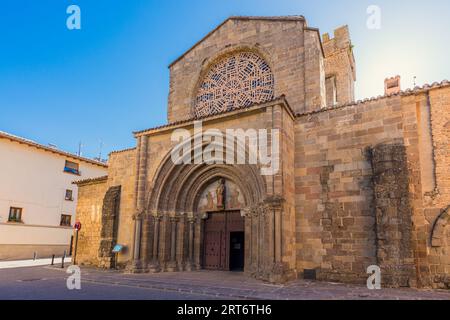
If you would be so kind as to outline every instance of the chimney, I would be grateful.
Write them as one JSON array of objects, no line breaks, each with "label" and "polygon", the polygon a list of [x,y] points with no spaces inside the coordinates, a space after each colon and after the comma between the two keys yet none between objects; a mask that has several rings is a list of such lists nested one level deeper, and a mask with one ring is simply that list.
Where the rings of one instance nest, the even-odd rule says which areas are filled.
[{"label": "chimney", "polygon": [[390,78],[386,78],[385,81],[385,95],[398,94],[401,90],[400,80],[401,80],[400,76],[397,75],[397,76]]}]

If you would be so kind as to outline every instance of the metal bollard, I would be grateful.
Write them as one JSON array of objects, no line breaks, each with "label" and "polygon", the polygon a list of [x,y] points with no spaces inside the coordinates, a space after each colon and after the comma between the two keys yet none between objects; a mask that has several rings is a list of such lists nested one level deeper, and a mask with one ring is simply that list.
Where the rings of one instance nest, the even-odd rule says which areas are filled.
[{"label": "metal bollard", "polygon": [[54,260],[55,256],[53,253],[52,258],[51,264],[53,267],[54,263]]},{"label": "metal bollard", "polygon": [[64,268],[64,260],[66,256],[66,252],[65,250],[62,258],[61,268]]}]

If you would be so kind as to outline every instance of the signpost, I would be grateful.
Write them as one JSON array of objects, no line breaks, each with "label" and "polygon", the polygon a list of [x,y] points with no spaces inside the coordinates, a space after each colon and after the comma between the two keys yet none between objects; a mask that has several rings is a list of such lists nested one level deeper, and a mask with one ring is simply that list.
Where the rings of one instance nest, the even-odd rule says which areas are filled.
[{"label": "signpost", "polygon": [[77,251],[78,239],[78,235],[79,231],[81,228],[81,222],[77,221],[74,226],[75,232],[76,232],[74,254],[73,260],[73,264],[76,265],[76,257]]},{"label": "signpost", "polygon": [[123,249],[123,245],[119,244],[116,244],[111,252],[115,254],[114,259],[114,268],[117,269],[117,265],[118,255]]}]

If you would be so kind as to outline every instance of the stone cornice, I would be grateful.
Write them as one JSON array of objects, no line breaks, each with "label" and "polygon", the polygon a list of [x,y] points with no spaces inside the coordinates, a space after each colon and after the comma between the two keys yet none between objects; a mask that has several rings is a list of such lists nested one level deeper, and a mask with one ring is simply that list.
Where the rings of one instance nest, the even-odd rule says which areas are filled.
[{"label": "stone cornice", "polygon": [[205,117],[195,118],[193,117],[164,125],[139,131],[133,133],[136,138],[140,136],[154,134],[158,133],[162,133],[166,131],[189,126],[193,125],[194,121],[210,121],[220,119],[225,119],[240,114],[248,113],[256,111],[262,111],[269,107],[276,105],[280,105],[284,107],[293,120],[295,118],[294,113],[287,101],[284,95],[267,102],[253,105],[249,107],[236,109],[235,110],[227,111],[214,115]]}]

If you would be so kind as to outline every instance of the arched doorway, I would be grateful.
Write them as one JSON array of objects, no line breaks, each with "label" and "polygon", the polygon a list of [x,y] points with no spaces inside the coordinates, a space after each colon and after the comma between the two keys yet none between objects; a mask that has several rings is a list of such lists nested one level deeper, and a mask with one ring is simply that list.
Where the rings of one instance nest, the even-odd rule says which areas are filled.
[{"label": "arched doorway", "polygon": [[219,270],[244,271],[245,243],[245,220],[240,211],[220,211],[208,213],[208,217],[205,221],[204,227],[203,260],[204,269],[211,270]]},{"label": "arched doorway", "polygon": [[[167,154],[156,173],[146,199],[145,217],[143,221],[142,236],[139,240],[141,247],[137,246],[142,264],[151,272],[209,269],[222,270],[242,270],[250,275],[266,278],[274,267],[275,256],[274,233],[276,229],[271,225],[274,221],[275,209],[271,210],[266,195],[266,182],[257,165],[200,164],[175,164],[171,159],[171,155]],[[206,260],[205,249],[217,244],[211,243],[220,240],[217,250],[222,251],[219,262]],[[222,220],[224,226],[218,227],[216,220]],[[224,184],[222,191],[218,192],[219,184]]]},{"label": "arched doorway", "polygon": [[245,219],[241,214],[241,209],[244,205],[244,198],[240,189],[235,183],[228,179],[220,177],[209,182],[204,188],[200,194],[195,211],[199,212],[203,218],[202,265],[204,269],[211,270],[222,270],[243,271],[244,267],[245,245]]}]

